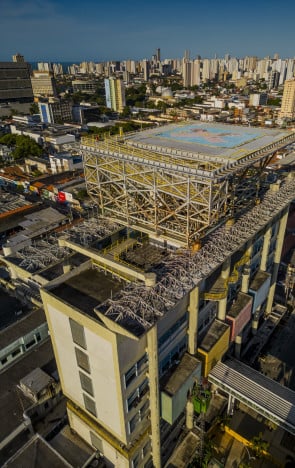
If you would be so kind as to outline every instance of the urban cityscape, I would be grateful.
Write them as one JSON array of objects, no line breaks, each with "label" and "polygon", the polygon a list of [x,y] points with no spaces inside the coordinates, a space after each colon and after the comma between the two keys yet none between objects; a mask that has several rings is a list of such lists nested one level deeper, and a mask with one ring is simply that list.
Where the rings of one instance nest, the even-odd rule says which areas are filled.
[{"label": "urban cityscape", "polygon": [[151,50],[147,58],[97,61],[27,60],[20,45],[9,60],[0,60],[0,416],[0,465],[7,468],[97,467],[116,468],[253,468],[295,467],[295,227],[295,58],[276,53],[267,56],[230,54],[202,56],[186,49],[180,58],[167,58],[160,47]]}]

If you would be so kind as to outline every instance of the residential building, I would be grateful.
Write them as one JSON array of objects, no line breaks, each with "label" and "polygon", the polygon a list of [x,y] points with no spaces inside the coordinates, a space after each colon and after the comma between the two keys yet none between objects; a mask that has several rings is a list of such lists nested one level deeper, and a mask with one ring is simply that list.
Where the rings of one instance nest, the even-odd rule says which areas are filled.
[{"label": "residential building", "polygon": [[122,112],[126,104],[125,97],[125,87],[123,81],[120,79],[112,77],[105,79],[106,104],[107,107],[117,112]]},{"label": "residential building", "polygon": [[52,72],[48,71],[33,71],[33,75],[31,78],[32,87],[34,96],[37,97],[41,96],[46,97],[53,96],[57,96],[56,82]]},{"label": "residential building", "polygon": [[267,103],[267,93],[252,93],[251,95],[250,93],[249,104],[251,106],[256,107],[264,105],[268,104]]},{"label": "residential building", "polygon": [[288,80],[285,81],[283,94],[281,107],[280,114],[280,118],[284,118],[293,119],[295,118],[295,78]]},{"label": "residential building", "polygon": [[76,93],[76,92],[80,92],[88,94],[93,94],[96,92],[97,86],[97,82],[93,80],[76,80],[72,81],[73,92]]},{"label": "residential building", "polygon": [[41,117],[41,121],[45,123],[50,123],[54,124],[55,123],[70,122],[73,120],[72,113],[72,105],[71,101],[54,98],[50,98],[46,103],[42,101],[38,102],[39,112]]}]

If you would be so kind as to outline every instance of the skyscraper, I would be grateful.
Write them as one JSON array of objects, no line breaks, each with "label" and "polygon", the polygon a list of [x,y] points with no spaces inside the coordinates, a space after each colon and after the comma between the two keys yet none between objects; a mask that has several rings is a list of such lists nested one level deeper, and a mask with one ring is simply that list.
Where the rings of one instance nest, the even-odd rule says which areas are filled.
[{"label": "skyscraper", "polygon": [[281,118],[285,118],[294,119],[295,117],[295,78],[288,80],[285,81],[283,94],[280,115]]},{"label": "skyscraper", "polygon": [[0,102],[6,102],[8,101],[13,102],[17,101],[24,102],[33,102],[33,95],[30,77],[30,65],[22,60],[24,58],[18,54],[13,57],[13,62],[0,62]]},{"label": "skyscraper", "polygon": [[106,106],[111,109],[117,112],[122,112],[126,104],[125,97],[125,89],[124,82],[120,79],[112,77],[105,80]]}]

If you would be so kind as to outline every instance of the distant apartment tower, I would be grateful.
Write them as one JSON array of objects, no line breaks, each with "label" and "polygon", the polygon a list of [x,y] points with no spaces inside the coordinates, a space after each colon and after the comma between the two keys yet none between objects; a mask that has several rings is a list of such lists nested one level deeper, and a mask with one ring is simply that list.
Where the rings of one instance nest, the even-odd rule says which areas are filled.
[{"label": "distant apartment tower", "polygon": [[32,87],[34,96],[38,97],[39,96],[49,97],[50,96],[57,96],[56,82],[53,76],[52,72],[46,71],[34,71],[31,80]]},{"label": "distant apartment tower", "polygon": [[70,101],[66,100],[62,100],[54,98],[50,98],[47,102],[38,102],[40,117],[41,115],[41,121],[45,123],[50,123],[52,124],[65,122],[70,122],[73,120],[72,113],[72,105]]},{"label": "distant apartment tower", "polygon": [[150,66],[149,61],[145,59],[144,61],[143,59],[142,65],[143,75],[144,81],[148,81],[149,79]]},{"label": "distant apartment tower", "polygon": [[159,63],[161,60],[160,48],[157,48],[156,51],[156,58]]},{"label": "distant apartment tower", "polygon": [[106,106],[111,109],[118,112],[122,112],[126,104],[125,97],[125,89],[124,85],[123,80],[112,77],[105,80],[106,105]]},{"label": "distant apartment tower", "polygon": [[97,86],[97,82],[94,80],[74,80],[73,82],[72,80],[72,85],[74,93],[79,92],[85,93],[88,94],[93,94],[96,92]]},{"label": "distant apartment tower", "polygon": [[293,78],[293,79],[285,81],[282,102],[281,106],[280,115],[281,118],[285,118],[294,119],[295,117],[295,78]]},{"label": "distant apartment tower", "polygon": [[252,93],[254,94],[250,94],[249,105],[254,107],[259,106],[266,105],[267,103],[267,93]]},{"label": "distant apartment tower", "polygon": [[12,59],[17,61],[9,62],[0,62],[0,102],[33,102],[33,95],[30,77],[30,66],[27,62],[22,62],[19,55],[17,55]]},{"label": "distant apartment tower", "polygon": [[18,53],[12,56],[12,58],[13,62],[16,63],[24,63],[24,56]]}]

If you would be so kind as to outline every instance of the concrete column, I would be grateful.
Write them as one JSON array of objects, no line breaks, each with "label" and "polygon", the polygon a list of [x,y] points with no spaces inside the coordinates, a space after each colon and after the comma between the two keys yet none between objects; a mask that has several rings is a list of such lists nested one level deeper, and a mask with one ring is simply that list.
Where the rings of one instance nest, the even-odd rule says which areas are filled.
[{"label": "concrete column", "polygon": [[186,406],[186,426],[188,430],[192,430],[193,428],[193,427],[194,407],[192,401],[188,400]]},{"label": "concrete column", "polygon": [[188,320],[189,318],[188,331],[188,351],[191,355],[195,355],[197,350],[197,344],[198,324],[199,302],[199,298],[200,294],[199,290],[199,286],[197,286],[189,293],[189,302],[188,311],[189,315]]},{"label": "concrete column", "polygon": [[160,398],[159,385],[158,362],[158,350],[157,327],[155,324],[147,333],[147,344],[149,360],[149,375],[150,397],[150,408],[151,432],[152,452],[153,464],[155,468],[161,468],[161,456],[160,433]]},{"label": "concrete column", "polygon": [[263,271],[266,271],[267,269],[267,262],[269,250],[270,241],[271,237],[272,230],[272,226],[270,226],[264,235],[263,245],[261,257],[260,269]]},{"label": "concrete column", "polygon": [[235,351],[234,349],[235,357],[236,359],[240,359],[241,351],[242,341],[242,337],[241,335],[237,335],[235,339]]},{"label": "concrete column", "polygon": [[229,395],[228,401],[227,412],[228,415],[232,415],[233,414],[235,399],[232,395]]},{"label": "concrete column", "polygon": [[257,312],[255,312],[252,318],[252,334],[255,335],[256,335],[258,327],[259,319],[259,313]]},{"label": "concrete column", "polygon": [[[227,295],[225,298],[220,300],[218,304],[218,311],[217,316],[219,320],[224,321],[226,316],[227,300]],[[227,259],[222,266],[221,277],[225,282],[228,280],[230,272],[230,259]],[[226,284],[226,291],[228,287]]]},{"label": "concrete column", "polygon": [[250,268],[251,262],[251,257],[253,249],[253,245],[251,245],[247,250],[245,254],[249,259],[245,264],[243,270],[242,276],[241,291],[242,292],[246,294],[248,293],[250,280],[250,276],[251,266]]},{"label": "concrete column", "polygon": [[289,209],[287,209],[283,214],[280,220],[275,251],[274,257],[274,261],[272,273],[271,284],[269,291],[265,312],[268,314],[271,312],[272,308],[275,290],[277,277],[278,273],[282,250],[287,222]]},{"label": "concrete column", "polygon": [[69,261],[68,260],[64,262],[63,265],[63,272],[64,274],[70,272],[71,270],[71,266]]}]

